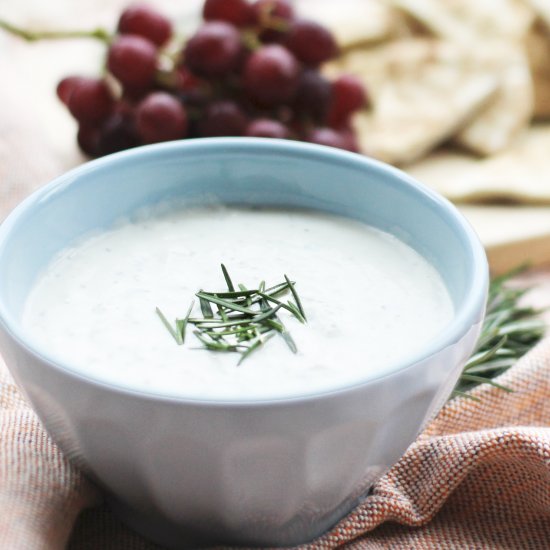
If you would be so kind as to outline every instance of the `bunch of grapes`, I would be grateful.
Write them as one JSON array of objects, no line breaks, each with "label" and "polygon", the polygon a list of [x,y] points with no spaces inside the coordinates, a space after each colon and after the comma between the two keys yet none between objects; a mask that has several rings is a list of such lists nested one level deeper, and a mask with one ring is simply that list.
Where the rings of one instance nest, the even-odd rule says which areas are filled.
[{"label": "bunch of grapes", "polygon": [[138,145],[187,138],[222,136],[246,136],[302,140],[357,151],[356,139],[350,124],[351,114],[367,105],[366,92],[358,79],[350,75],[344,75],[331,82],[319,72],[320,65],[338,55],[337,43],[327,29],[313,21],[297,18],[288,0],[206,0],[203,9],[204,24],[180,47],[174,45],[173,26],[166,17],[147,5],[134,5],[124,10],[119,19],[116,35],[109,40],[106,63],[107,75],[99,79],[71,76],[58,83],[57,94],[79,124],[77,140],[81,149],[90,156],[101,156]]}]

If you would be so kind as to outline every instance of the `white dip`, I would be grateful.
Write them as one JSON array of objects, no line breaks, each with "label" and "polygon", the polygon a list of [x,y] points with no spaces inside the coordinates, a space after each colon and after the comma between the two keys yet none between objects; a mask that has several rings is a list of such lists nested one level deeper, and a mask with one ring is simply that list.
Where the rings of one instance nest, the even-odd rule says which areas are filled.
[{"label": "white dip", "polygon": [[[425,259],[398,239],[358,222],[333,216],[303,211],[228,209],[189,209],[141,218],[136,222],[123,224],[60,252],[39,278],[29,296],[22,323],[40,348],[84,375],[134,389],[177,396],[210,399],[252,399],[294,396],[341,387],[387,370],[417,353],[450,322],[454,307],[438,273]],[[220,265],[223,261],[234,281],[253,289],[264,279],[268,287],[284,281],[285,272],[295,283],[309,322],[303,326],[284,309],[278,313],[296,343],[299,352],[294,356],[278,334],[238,365],[239,354],[203,351],[190,326],[185,344],[179,347],[154,312],[157,305],[171,321],[184,316],[197,290],[227,291]],[[193,317],[202,316],[196,299]]]}]

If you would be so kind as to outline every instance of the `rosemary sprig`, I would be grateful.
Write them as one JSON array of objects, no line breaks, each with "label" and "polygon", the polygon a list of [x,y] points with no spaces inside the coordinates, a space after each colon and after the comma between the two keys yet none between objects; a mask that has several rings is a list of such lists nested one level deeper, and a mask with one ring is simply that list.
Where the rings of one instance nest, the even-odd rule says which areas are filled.
[{"label": "rosemary sprig", "polygon": [[[191,323],[196,329],[192,332],[207,350],[240,353],[239,365],[253,352],[276,334],[280,334],[291,351],[297,354],[297,345],[277,314],[283,308],[303,323],[305,319],[302,305],[293,282],[285,275],[285,282],[266,288],[264,280],[259,284],[257,289],[248,289],[242,284],[234,284],[225,265],[221,264],[221,268],[228,290],[221,292],[209,292],[202,290],[196,293],[203,317],[191,317],[192,305],[183,319],[176,319],[175,329],[157,307],[157,314],[164,325],[179,345],[183,344],[185,339],[186,326]],[[294,297],[295,303],[289,299],[286,304],[275,297],[289,292]]]},{"label": "rosemary sprig", "polygon": [[531,289],[527,288],[514,288],[507,285],[511,277],[523,271],[526,267],[521,267],[491,281],[486,316],[475,351],[466,364],[452,396],[460,395],[476,399],[465,392],[482,383],[487,383],[506,391],[513,391],[492,380],[508,369],[543,337],[546,327],[544,321],[539,318],[541,311],[531,307],[520,305],[520,299]]}]

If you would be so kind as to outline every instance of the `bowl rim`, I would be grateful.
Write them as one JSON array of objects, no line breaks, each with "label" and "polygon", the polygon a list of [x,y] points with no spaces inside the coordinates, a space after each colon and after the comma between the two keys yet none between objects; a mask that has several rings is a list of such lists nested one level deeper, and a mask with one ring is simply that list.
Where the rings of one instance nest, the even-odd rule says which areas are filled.
[{"label": "bowl rim", "polygon": [[20,323],[13,317],[0,293],[0,328],[20,346],[36,358],[58,372],[105,390],[157,401],[203,404],[209,406],[228,406],[272,405],[291,402],[301,402],[355,390],[391,376],[396,376],[460,341],[472,327],[481,323],[485,311],[489,280],[488,262],[483,246],[471,225],[451,202],[400,169],[363,155],[315,144],[294,141],[263,138],[219,137],[174,141],[142,146],[123,151],[86,162],[60,175],[37,189],[19,203],[0,224],[0,254],[20,218],[36,205],[67,186],[77,184],[79,177],[114,163],[144,160],[162,153],[174,154],[184,149],[193,149],[229,152],[232,148],[237,151],[258,149],[264,152],[271,150],[276,153],[296,155],[359,167],[364,166],[397,180],[411,188],[439,210],[442,216],[452,223],[453,230],[462,234],[471,254],[472,262],[468,269],[470,288],[466,299],[456,308],[451,322],[407,360],[396,363],[391,369],[380,374],[375,373],[351,383],[333,388],[296,395],[268,398],[201,398],[143,390],[103,380],[83,373],[50,355],[40,346],[34,345],[25,335]]}]

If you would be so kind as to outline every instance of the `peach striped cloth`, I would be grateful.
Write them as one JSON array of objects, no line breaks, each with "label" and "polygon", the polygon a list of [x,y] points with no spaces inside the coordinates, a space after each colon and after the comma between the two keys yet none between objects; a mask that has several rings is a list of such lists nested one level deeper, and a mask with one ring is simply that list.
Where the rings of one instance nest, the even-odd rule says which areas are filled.
[{"label": "peach striped cloth", "polygon": [[[501,382],[516,390],[511,395],[484,384],[473,391],[480,402],[459,398],[449,402],[395,466],[375,484],[371,494],[354,510],[325,535],[302,548],[310,550],[338,548],[386,549],[550,549],[550,341],[548,337],[500,378]],[[62,454],[46,433],[12,381],[4,365],[0,366],[0,548],[14,550],[89,550],[152,550],[158,547],[140,537],[121,524],[102,503],[100,493]]]}]

